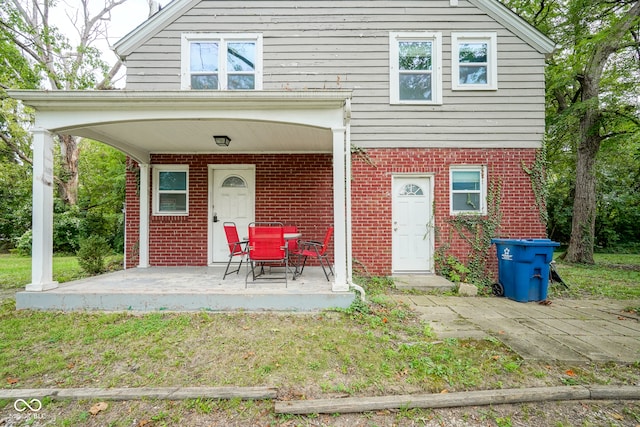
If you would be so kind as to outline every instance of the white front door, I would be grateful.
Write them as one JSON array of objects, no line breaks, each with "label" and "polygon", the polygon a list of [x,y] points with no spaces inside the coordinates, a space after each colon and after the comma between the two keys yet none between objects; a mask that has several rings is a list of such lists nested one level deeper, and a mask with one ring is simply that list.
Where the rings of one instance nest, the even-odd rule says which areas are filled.
[{"label": "white front door", "polygon": [[393,180],[392,215],[392,268],[394,273],[418,273],[431,272],[433,267],[433,240],[431,194],[431,178],[427,176],[394,176]]},{"label": "white front door", "polygon": [[234,222],[238,230],[239,238],[247,237],[249,223],[254,221],[255,213],[255,167],[251,165],[210,165],[209,184],[209,263],[224,262],[228,261],[229,249],[223,227],[223,222]]}]

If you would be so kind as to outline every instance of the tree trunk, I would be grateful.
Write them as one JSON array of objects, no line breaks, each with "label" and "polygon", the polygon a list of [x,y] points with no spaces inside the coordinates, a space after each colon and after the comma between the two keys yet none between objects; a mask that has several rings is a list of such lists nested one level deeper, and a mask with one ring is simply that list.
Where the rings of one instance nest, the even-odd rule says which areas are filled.
[{"label": "tree trunk", "polygon": [[78,177],[78,164],[79,150],[77,138],[69,135],[59,135],[62,159],[60,176],[57,180],[60,198],[68,205],[77,205]]},{"label": "tree trunk", "polygon": [[599,97],[601,89],[600,85],[603,72],[611,55],[626,46],[623,40],[625,35],[633,26],[638,24],[640,13],[640,1],[635,1],[627,13],[623,15],[599,38],[595,39],[584,70],[584,74],[577,77],[582,89],[581,102],[585,108],[580,118],[579,143],[577,152],[576,175],[576,182],[571,237],[569,247],[565,259],[570,262],[594,264],[593,255],[595,240],[596,198],[596,159],[603,137],[601,131],[602,112]]},{"label": "tree trunk", "polygon": [[575,194],[573,208],[572,228],[570,242],[566,257],[566,261],[593,264],[594,262],[593,255],[595,231],[596,207],[596,181],[595,166],[597,154],[600,148],[601,138],[599,132],[599,113],[597,104],[588,107],[580,122],[580,142],[577,153]]}]

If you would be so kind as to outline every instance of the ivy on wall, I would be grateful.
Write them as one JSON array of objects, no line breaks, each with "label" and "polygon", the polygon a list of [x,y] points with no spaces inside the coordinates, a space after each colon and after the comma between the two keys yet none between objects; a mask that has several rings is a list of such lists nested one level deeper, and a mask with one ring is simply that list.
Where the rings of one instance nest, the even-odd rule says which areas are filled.
[{"label": "ivy on wall", "polygon": [[[491,284],[492,280],[491,276],[487,270],[487,261],[490,251],[491,239],[496,237],[502,218],[500,207],[502,191],[502,181],[492,181],[489,186],[487,196],[487,215],[458,215],[447,220],[451,226],[448,241],[441,244],[435,254],[436,268],[438,273],[453,281],[462,281],[474,284],[478,286],[487,286]],[[450,250],[453,233],[455,233],[470,245],[470,253],[466,265],[449,252]]]},{"label": "ivy on wall", "polygon": [[546,183],[546,170],[548,165],[546,149],[546,145],[543,141],[542,147],[536,151],[536,156],[533,164],[529,167],[522,160],[522,169],[530,178],[535,200],[535,204],[538,209],[541,222],[546,228],[549,219],[546,204],[548,193],[548,189]]}]

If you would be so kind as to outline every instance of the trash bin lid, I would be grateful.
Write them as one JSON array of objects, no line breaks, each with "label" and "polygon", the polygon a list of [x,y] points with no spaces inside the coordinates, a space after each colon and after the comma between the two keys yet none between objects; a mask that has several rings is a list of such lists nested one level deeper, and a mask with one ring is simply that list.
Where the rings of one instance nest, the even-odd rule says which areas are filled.
[{"label": "trash bin lid", "polygon": [[495,238],[491,240],[491,244],[513,245],[530,246],[544,246],[546,247],[550,246],[555,247],[560,246],[560,243],[552,241],[549,239],[505,239]]}]

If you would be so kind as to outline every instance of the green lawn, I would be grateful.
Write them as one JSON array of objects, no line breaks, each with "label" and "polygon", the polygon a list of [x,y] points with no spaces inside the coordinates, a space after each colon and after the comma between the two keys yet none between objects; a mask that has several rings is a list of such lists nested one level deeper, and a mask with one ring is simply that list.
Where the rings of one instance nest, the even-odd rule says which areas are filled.
[{"label": "green lawn", "polygon": [[594,254],[596,265],[569,264],[557,260],[557,268],[560,275],[570,288],[566,289],[560,285],[551,285],[549,293],[550,297],[581,298],[640,299],[640,254]]},{"label": "green lawn", "polygon": [[[20,256],[11,254],[0,254],[0,290],[10,290],[22,288],[27,284],[31,282],[31,257]],[[81,271],[76,256],[54,256],[53,261],[53,279],[61,283],[81,278],[87,275]],[[108,260],[119,258],[115,256],[107,258]]]}]

